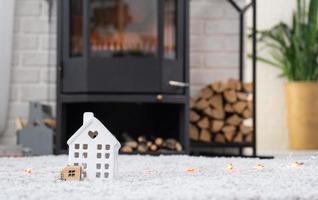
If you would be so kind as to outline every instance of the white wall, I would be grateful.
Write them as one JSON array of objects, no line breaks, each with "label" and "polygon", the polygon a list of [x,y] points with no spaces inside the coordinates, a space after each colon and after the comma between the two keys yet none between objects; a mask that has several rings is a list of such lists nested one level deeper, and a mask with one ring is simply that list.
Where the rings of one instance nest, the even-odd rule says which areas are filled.
[{"label": "white wall", "polygon": [[[215,81],[223,80],[225,81],[231,78],[238,78],[239,48],[239,40],[238,36],[239,28],[238,12],[234,8],[227,0],[191,0],[190,9],[190,69],[191,91],[191,96],[196,96],[202,87]],[[244,0],[237,0],[238,4],[244,2]]]},{"label": "white wall", "polygon": [[[257,93],[257,106],[258,114],[257,125],[258,123],[257,132],[257,138],[258,150],[260,153],[264,152],[288,149],[288,135],[286,123],[286,116],[284,100],[284,88],[283,88],[285,80],[281,78],[277,78],[280,72],[272,67],[258,61],[257,68],[258,71],[257,76]],[[262,30],[270,28],[274,25],[281,21],[289,23],[291,22],[292,11],[295,6],[295,0],[257,0],[257,22],[258,30]],[[266,52],[259,52],[259,54],[266,57]],[[248,27],[252,24],[249,22]]]},{"label": "white wall", "polygon": [[10,67],[11,62],[12,34],[13,30],[14,10],[15,0],[9,1],[0,1],[0,43],[3,50],[0,53],[0,92],[1,90],[0,97],[0,135],[1,135],[5,127],[7,119],[7,109],[9,89]]},{"label": "white wall", "polygon": [[55,97],[55,87],[56,39],[55,35],[56,31],[55,20],[56,16],[54,10],[52,25],[49,25],[48,20],[48,5],[46,0],[16,0],[14,26],[13,43],[11,69],[10,91],[9,110],[6,130],[0,138],[0,144],[16,144],[15,119],[20,116],[27,119],[28,111],[29,101],[37,101],[54,105]]}]

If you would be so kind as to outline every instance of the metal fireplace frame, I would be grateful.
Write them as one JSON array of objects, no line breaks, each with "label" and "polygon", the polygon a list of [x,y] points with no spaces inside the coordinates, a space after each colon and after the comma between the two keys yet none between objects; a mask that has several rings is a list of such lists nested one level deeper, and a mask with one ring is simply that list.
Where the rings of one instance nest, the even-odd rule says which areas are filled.
[{"label": "metal fireplace frame", "polygon": [[[183,108],[180,111],[180,136],[179,140],[183,145],[184,149],[183,153],[187,154],[190,152],[188,134],[188,118],[189,90],[188,86],[189,80],[189,0],[177,0],[177,12],[183,14],[182,18],[177,18],[179,24],[181,23],[182,30],[177,31],[177,54],[182,54],[179,59],[183,59],[178,68],[182,67],[179,74],[168,68],[177,64],[172,62],[166,64],[166,69],[159,70],[168,70],[165,72],[159,71],[160,86],[153,87],[149,89],[147,83],[144,90],[139,88],[135,91],[132,90],[132,87],[128,86],[126,91],[124,87],[119,87],[119,90],[114,90],[110,87],[105,91],[99,90],[95,91],[91,89],[89,85],[78,88],[78,83],[65,82],[66,73],[67,67],[65,61],[66,56],[69,56],[69,40],[65,40],[67,34],[69,34],[65,26],[69,25],[68,21],[69,15],[65,16],[63,9],[71,1],[58,0],[58,7],[57,11],[58,21],[57,33],[58,37],[57,45],[58,49],[57,58],[57,103],[57,126],[56,143],[55,152],[58,154],[67,151],[63,146],[66,141],[65,127],[67,122],[66,117],[66,106],[71,104],[86,103],[106,103],[110,102],[131,103],[145,103],[168,104],[174,104]],[[89,60],[90,55],[89,50],[89,30],[84,30],[84,35],[84,59]],[[158,20],[159,26],[158,37],[159,44],[163,43],[163,13],[159,13]],[[84,0],[84,22],[83,26],[86,27],[89,23],[87,16],[89,1]],[[158,45],[158,57],[163,60],[163,47]],[[158,0],[158,9],[163,9],[162,1]],[[168,77],[165,73],[177,74],[177,77]],[[85,76],[85,71],[80,73],[81,78]],[[65,90],[65,84],[72,86]],[[73,65],[79,64],[77,59]],[[76,70],[76,67],[72,67],[72,70]],[[131,63],[134,59],[128,60]],[[181,41],[182,46],[178,45]],[[122,78],[128,78],[129,76],[124,77]],[[85,63],[88,68],[87,62]]]},{"label": "metal fireplace frame", "polygon": [[[251,56],[252,68],[253,95],[253,114],[252,118],[253,124],[253,138],[252,143],[248,144],[242,144],[228,143],[222,144],[214,143],[208,144],[202,143],[190,142],[191,154],[196,155],[221,156],[231,156],[248,157],[266,159],[270,159],[274,157],[270,156],[258,156],[257,151],[257,105],[256,107],[257,99],[257,92],[256,88],[257,84],[257,6],[257,0],[252,0],[242,8],[233,0],[225,0],[236,10],[239,16],[239,64],[238,62],[239,70],[239,80],[244,82],[244,77],[245,65],[244,67],[245,48],[244,37],[246,37],[245,30],[245,14],[248,9],[252,9],[252,31],[249,35],[252,41],[252,52]],[[251,148],[252,150],[251,156],[244,154],[244,148]],[[221,153],[210,151],[214,149],[221,150]],[[233,153],[233,149],[239,153]]]}]

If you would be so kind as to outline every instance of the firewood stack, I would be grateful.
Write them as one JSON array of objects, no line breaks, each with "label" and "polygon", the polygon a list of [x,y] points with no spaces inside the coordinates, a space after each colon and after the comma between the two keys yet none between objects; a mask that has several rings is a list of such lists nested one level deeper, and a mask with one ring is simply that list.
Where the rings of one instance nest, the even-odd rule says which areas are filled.
[{"label": "firewood stack", "polygon": [[216,82],[206,86],[201,91],[198,98],[190,100],[190,125],[189,130],[190,139],[194,141],[222,143],[238,143],[242,144],[247,143],[251,143],[253,138],[253,122],[252,117],[253,113],[252,94],[253,87],[252,83],[245,83],[235,80],[230,80],[227,82]]},{"label": "firewood stack", "polygon": [[129,134],[123,132],[122,137],[124,142],[122,143],[122,147],[120,151],[123,153],[138,153],[142,154],[159,152],[162,153],[167,152],[171,153],[172,152],[181,153],[183,149],[183,148],[180,142],[179,142],[175,139],[171,138],[167,139],[164,139],[160,137],[151,137],[151,139],[150,139],[145,136],[140,136],[136,139],[132,138]]}]

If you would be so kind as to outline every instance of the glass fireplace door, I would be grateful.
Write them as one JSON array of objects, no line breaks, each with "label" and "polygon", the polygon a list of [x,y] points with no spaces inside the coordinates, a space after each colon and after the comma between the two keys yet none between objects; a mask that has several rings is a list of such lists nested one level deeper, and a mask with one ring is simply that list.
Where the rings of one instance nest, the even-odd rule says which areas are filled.
[{"label": "glass fireplace door", "polygon": [[158,43],[158,17],[157,0],[91,0],[90,11],[90,40],[91,56],[114,57],[128,56],[153,57],[157,55]]},{"label": "glass fireplace door", "polygon": [[183,38],[182,15],[183,0],[63,0],[64,12],[64,16],[68,16],[68,20],[63,21],[63,46],[66,51],[63,54],[63,92],[68,93],[139,93],[143,94],[174,93],[179,93],[184,91],[182,89],[172,87],[168,84],[170,80],[179,81],[183,81],[183,69],[182,41]]},{"label": "glass fireplace door", "polygon": [[89,56],[87,69],[88,83],[88,90],[94,92],[129,93],[157,93],[161,92],[161,62],[158,56],[159,10],[160,0],[89,0],[89,25],[88,29],[89,45]]}]

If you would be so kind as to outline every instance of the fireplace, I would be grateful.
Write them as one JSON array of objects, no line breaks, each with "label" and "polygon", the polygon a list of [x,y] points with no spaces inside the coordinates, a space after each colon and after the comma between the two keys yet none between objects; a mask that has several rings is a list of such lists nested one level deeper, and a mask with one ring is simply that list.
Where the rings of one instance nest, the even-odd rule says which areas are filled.
[{"label": "fireplace", "polygon": [[64,152],[67,148],[66,141],[81,125],[82,112],[93,111],[98,118],[106,125],[115,136],[120,138],[123,132],[128,133],[133,137],[140,135],[151,137],[173,138],[181,143],[183,148],[182,153],[188,153],[188,98],[189,94],[188,83],[189,79],[188,54],[188,14],[189,2],[185,0],[59,0],[58,9],[58,49],[57,96],[57,118],[58,124],[56,142],[56,153]]}]

